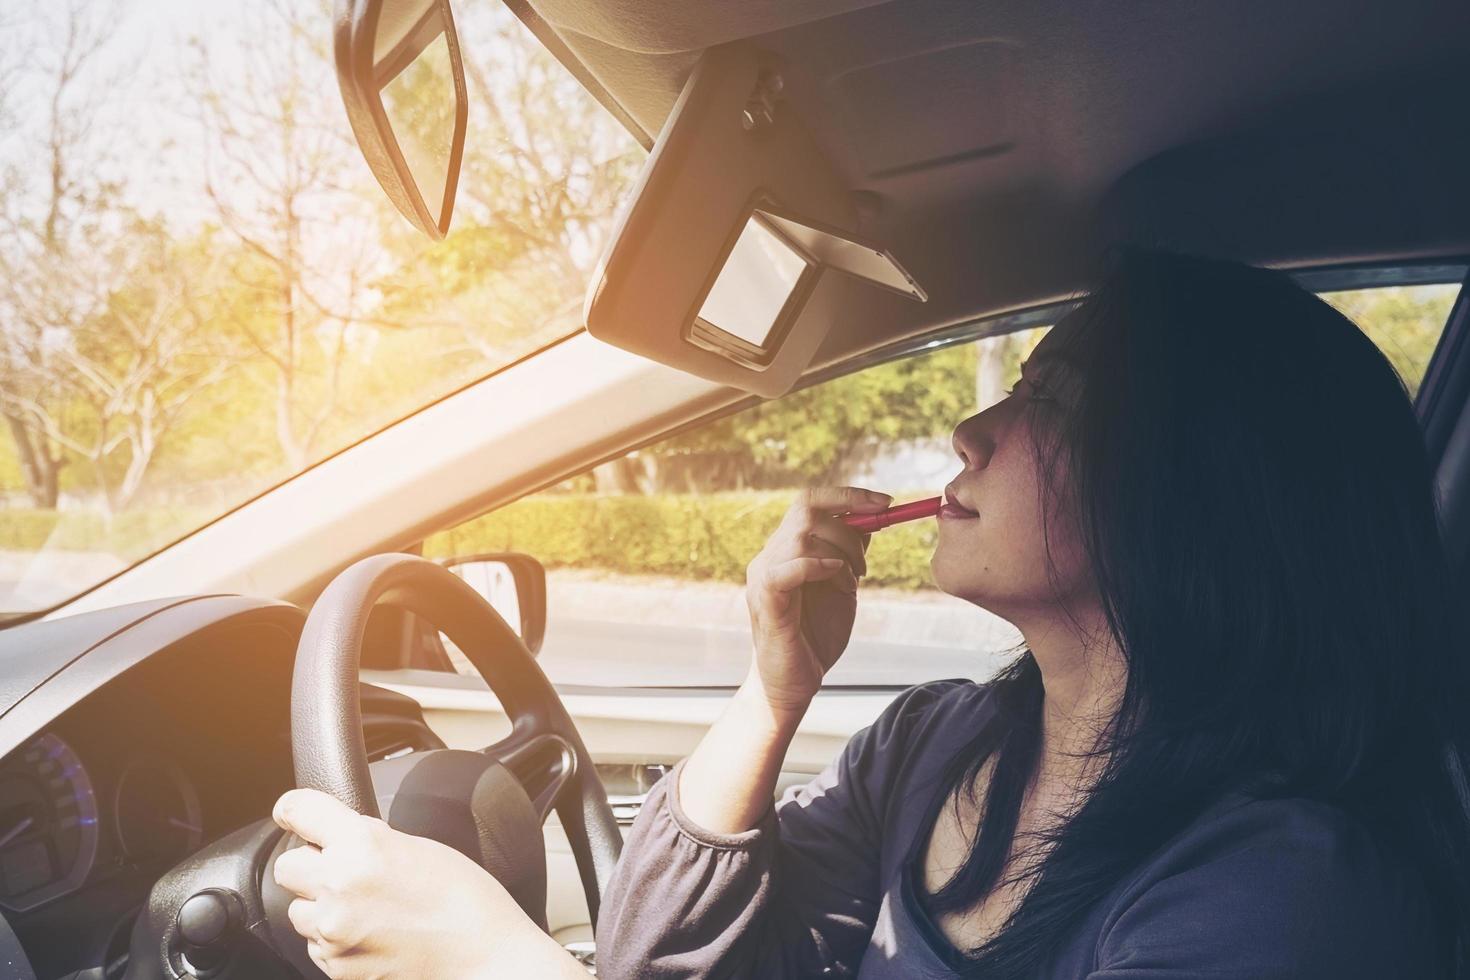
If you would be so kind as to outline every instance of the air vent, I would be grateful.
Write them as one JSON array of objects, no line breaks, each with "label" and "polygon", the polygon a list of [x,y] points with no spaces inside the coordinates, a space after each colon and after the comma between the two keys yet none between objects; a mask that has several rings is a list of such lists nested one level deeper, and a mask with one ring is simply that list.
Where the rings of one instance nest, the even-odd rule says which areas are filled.
[{"label": "air vent", "polygon": [[425,723],[420,706],[412,699],[392,691],[363,683],[360,688],[364,737],[368,762],[374,762],[415,751],[445,748],[444,744]]},{"label": "air vent", "polygon": [[363,725],[368,762],[375,762],[420,750],[442,747],[442,742],[422,723],[404,719],[367,719]]}]

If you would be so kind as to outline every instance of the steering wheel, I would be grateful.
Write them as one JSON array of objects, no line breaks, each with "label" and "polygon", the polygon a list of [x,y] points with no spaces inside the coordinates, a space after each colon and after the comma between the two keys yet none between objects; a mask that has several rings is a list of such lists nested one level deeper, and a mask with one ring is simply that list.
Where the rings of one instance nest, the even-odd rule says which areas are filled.
[{"label": "steering wheel", "polygon": [[[383,816],[393,828],[437,840],[464,852],[497,878],[531,918],[546,929],[546,861],[542,824],[554,809],[570,842],[594,925],[601,896],[619,857],[622,839],[601,782],[569,714],[524,643],[491,606],[465,582],[433,562],[406,554],[384,554],[357,561],[329,584],[312,608],[299,642],[291,694],[291,742],[297,786],[325,791],[367,816]],[[157,882],[134,930],[127,980],[198,977],[322,977],[285,914],[292,897],[273,882],[274,858],[297,842],[265,819],[217,841],[175,867]],[[404,607],[447,635],[470,660],[500,701],[513,726],[509,736],[478,752],[438,748],[368,764],[362,728],[358,676],[362,641],[369,614],[380,602]]]}]

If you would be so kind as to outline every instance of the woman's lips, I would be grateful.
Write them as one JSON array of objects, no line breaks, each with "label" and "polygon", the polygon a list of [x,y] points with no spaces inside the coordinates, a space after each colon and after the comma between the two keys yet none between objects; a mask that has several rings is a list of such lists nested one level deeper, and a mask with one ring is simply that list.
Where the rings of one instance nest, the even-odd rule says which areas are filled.
[{"label": "woman's lips", "polygon": [[943,503],[937,516],[941,520],[975,519],[979,514],[958,502],[954,486],[946,486],[943,496]]},{"label": "woman's lips", "polygon": [[939,520],[973,519],[979,517],[977,513],[947,499],[943,504],[938,514]]}]

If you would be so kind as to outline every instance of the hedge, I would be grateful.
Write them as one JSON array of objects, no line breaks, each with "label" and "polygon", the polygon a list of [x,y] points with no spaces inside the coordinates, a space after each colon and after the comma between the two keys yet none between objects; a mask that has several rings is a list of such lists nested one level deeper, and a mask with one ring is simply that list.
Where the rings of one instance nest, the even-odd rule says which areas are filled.
[{"label": "hedge", "polygon": [[[425,553],[433,558],[496,551],[521,551],[533,555],[549,568],[595,569],[628,574],[657,574],[683,579],[744,582],[745,568],[778,523],[793,497],[791,492],[640,496],[582,494],[533,496],[432,536],[425,543]],[[120,513],[109,525],[97,512],[0,509],[0,550],[36,551],[41,549],[105,551],[126,559],[139,559],[210,517],[182,510],[145,510]],[[935,544],[935,522],[921,521],[889,528],[873,536],[868,553],[868,584],[913,588],[930,587],[929,559]]]},{"label": "hedge", "polygon": [[[424,552],[433,558],[496,551],[519,551],[533,555],[549,568],[601,569],[620,573],[665,575],[683,579],[744,582],[745,568],[774,529],[793,497],[790,492],[644,496],[582,495],[551,495],[528,498],[428,538]],[[929,559],[935,544],[935,523],[923,521],[892,527],[873,536],[868,553],[868,583],[909,588],[930,587]]]},{"label": "hedge", "polygon": [[109,524],[104,515],[95,511],[62,511],[35,509],[0,509],[0,550],[29,551],[54,550],[107,552],[126,559],[140,559],[207,520],[212,514],[183,509],[129,511],[116,515]]}]

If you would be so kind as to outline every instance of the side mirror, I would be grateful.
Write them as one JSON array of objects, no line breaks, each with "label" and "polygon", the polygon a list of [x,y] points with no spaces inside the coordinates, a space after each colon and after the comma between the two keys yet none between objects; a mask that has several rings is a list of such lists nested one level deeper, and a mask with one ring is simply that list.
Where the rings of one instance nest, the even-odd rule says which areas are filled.
[{"label": "side mirror", "polygon": [[544,637],[546,621],[546,577],[544,567],[534,557],[519,553],[491,553],[441,559],[439,563],[463,580],[485,599],[517,633],[533,654],[539,654]]},{"label": "side mirror", "polygon": [[411,223],[435,239],[443,238],[449,227],[464,147],[467,113],[465,79],[458,40],[448,0],[335,0],[334,43],[337,74],[347,112],[357,142],[377,180],[397,208]]}]

